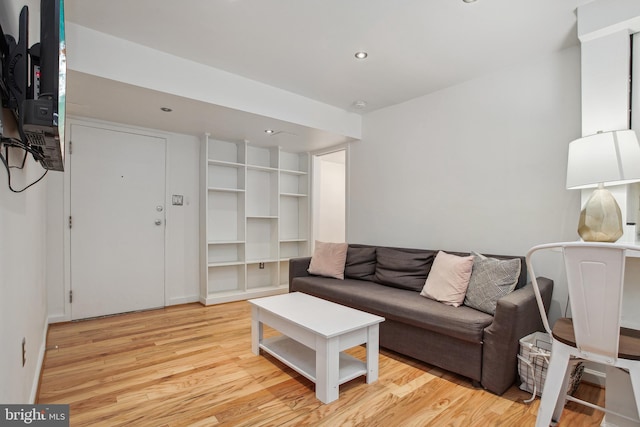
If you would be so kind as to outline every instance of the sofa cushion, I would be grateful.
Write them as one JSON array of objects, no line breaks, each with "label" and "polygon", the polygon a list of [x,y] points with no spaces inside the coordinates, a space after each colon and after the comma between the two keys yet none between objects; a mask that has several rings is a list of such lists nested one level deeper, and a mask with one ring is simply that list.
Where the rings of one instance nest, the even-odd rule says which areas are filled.
[{"label": "sofa cushion", "polygon": [[464,257],[453,255],[440,251],[436,256],[429,274],[420,295],[455,307],[460,306],[464,301],[472,271],[474,260],[474,256],[468,256]]},{"label": "sofa cushion", "polygon": [[347,278],[366,280],[373,280],[375,274],[376,262],[376,247],[356,247],[349,245],[347,253],[344,276]]},{"label": "sofa cushion", "polygon": [[517,258],[506,260],[501,260],[474,253],[474,261],[473,268],[466,295],[463,303],[468,306],[485,312],[491,314],[495,313],[497,302],[500,298],[510,293],[515,289],[521,270],[521,261]]},{"label": "sofa cushion", "polygon": [[348,243],[332,243],[316,241],[314,252],[309,265],[308,272],[311,274],[335,278],[338,279],[344,279],[344,274]]},{"label": "sofa cushion", "polygon": [[376,255],[375,282],[388,286],[420,292],[424,285],[435,256],[436,251],[424,251],[420,250],[408,251],[393,248],[377,247]]},{"label": "sofa cushion", "polygon": [[483,338],[483,329],[493,322],[493,316],[466,306],[454,307],[423,297],[413,290],[405,290],[366,281],[347,279],[343,281],[320,277],[307,276],[297,277],[292,280],[290,292],[299,291],[381,316],[390,319],[463,340],[475,343],[481,343]]}]

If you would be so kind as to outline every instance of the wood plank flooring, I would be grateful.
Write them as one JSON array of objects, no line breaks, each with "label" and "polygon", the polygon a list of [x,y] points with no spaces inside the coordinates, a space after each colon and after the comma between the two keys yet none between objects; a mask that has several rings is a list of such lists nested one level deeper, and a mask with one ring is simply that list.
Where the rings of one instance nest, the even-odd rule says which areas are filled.
[{"label": "wood plank flooring", "polygon": [[[473,387],[469,380],[381,348],[379,381],[367,385],[363,376],[341,386],[339,400],[326,405],[317,400],[312,383],[270,356],[256,356],[251,353],[250,336],[250,305],[244,301],[206,307],[190,304],[85,321],[51,325],[37,403],[70,403],[71,426],[421,426],[534,426],[539,399],[529,405],[522,401],[531,396],[514,386],[501,397]],[[570,402],[565,409],[560,426],[599,426],[604,413]],[[602,404],[604,397],[603,389],[582,383],[578,392],[579,396]],[[366,351],[362,346],[348,352],[364,360]],[[274,335],[275,331],[266,328],[265,336]]]}]

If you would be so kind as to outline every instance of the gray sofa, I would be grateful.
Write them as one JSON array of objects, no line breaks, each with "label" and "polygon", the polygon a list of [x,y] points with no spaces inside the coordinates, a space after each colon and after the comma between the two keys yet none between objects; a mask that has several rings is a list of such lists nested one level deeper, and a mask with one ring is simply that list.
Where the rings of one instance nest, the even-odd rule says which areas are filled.
[{"label": "gray sofa", "polygon": [[[295,258],[290,261],[289,282],[291,292],[301,292],[385,317],[385,321],[380,326],[380,346],[469,378],[473,383],[499,395],[515,383],[517,376],[517,354],[519,350],[519,339],[535,331],[543,329],[532,286],[528,281],[523,257],[489,256],[501,259],[520,258],[521,270],[515,290],[498,300],[494,316],[467,306],[454,307],[423,297],[419,293],[438,251],[365,245],[349,244],[344,280],[310,275],[307,271],[311,257]],[[548,310],[553,288],[553,281],[546,278],[537,278],[543,300]],[[389,266],[388,257],[383,261],[381,254],[390,252],[396,257],[391,260],[396,264]],[[451,254],[466,255],[470,254],[446,251]],[[407,267],[404,272],[403,262]]]}]

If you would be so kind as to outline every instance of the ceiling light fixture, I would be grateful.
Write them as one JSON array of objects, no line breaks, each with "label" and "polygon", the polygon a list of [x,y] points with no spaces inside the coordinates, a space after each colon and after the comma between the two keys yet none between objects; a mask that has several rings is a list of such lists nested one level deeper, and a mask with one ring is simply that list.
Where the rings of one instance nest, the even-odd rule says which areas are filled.
[{"label": "ceiling light fixture", "polygon": [[358,101],[354,101],[353,104],[354,108],[358,109],[362,109],[366,108],[367,104],[367,102],[362,100],[356,100]]},{"label": "ceiling light fixture", "polygon": [[166,112],[170,112],[174,111],[170,108],[166,107],[161,107],[161,109],[160,107],[161,111]]},{"label": "ceiling light fixture", "polygon": [[368,53],[364,51],[359,51],[355,53],[355,57],[360,60],[365,59],[368,57]]},{"label": "ceiling light fixture", "polygon": [[275,132],[275,130],[271,129],[266,129],[264,132],[270,135],[273,135]]}]

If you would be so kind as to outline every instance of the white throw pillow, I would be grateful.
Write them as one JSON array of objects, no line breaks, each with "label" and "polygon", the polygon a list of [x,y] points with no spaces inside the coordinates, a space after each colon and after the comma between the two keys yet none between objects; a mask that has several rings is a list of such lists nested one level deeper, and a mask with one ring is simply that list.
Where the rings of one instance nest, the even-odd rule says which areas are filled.
[{"label": "white throw pillow", "polygon": [[333,243],[316,241],[313,255],[308,270],[310,274],[336,278],[343,281],[348,245],[347,243]]},{"label": "white throw pillow", "polygon": [[460,306],[463,303],[471,275],[474,257],[470,256],[463,257],[449,254],[443,251],[439,251],[434,261],[424,286],[420,295],[456,307]]}]

